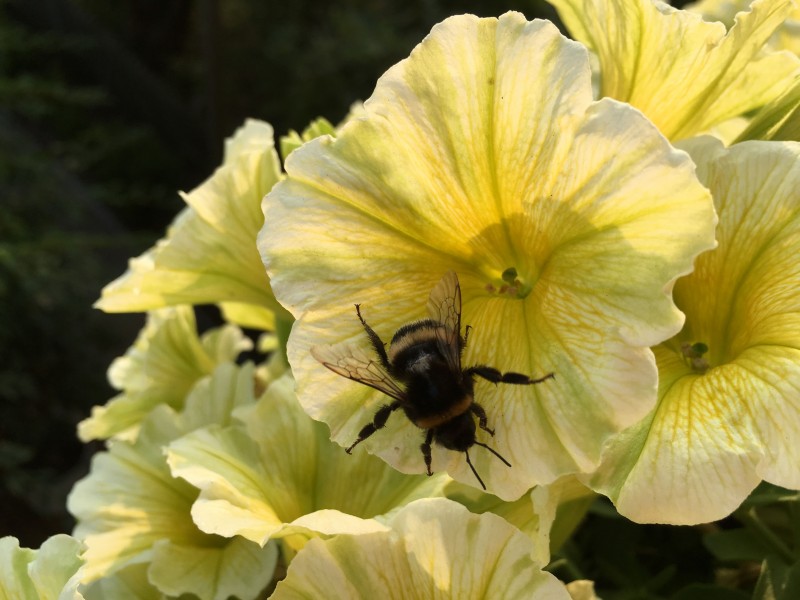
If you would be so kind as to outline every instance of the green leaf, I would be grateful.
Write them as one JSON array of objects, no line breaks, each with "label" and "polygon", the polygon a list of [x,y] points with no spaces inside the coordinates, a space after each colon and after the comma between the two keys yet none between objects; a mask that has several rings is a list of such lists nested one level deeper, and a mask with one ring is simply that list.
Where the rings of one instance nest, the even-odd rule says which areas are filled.
[{"label": "green leaf", "polygon": [[285,161],[289,154],[303,144],[310,140],[323,135],[335,135],[336,129],[326,118],[319,117],[308,125],[301,134],[291,129],[288,134],[280,138],[280,153]]},{"label": "green leaf", "polygon": [[744,502],[741,508],[746,509],[753,507],[780,502],[793,501],[797,502],[800,498],[800,492],[788,489],[766,482],[762,482],[750,495]]},{"label": "green leaf", "polygon": [[671,597],[670,600],[749,600],[750,596],[744,592],[728,588],[724,588],[709,584],[693,584],[684,588]]},{"label": "green leaf", "polygon": [[717,558],[722,561],[757,560],[763,560],[769,553],[769,549],[751,532],[745,529],[735,529],[710,533],[703,537],[703,542],[707,549]]}]

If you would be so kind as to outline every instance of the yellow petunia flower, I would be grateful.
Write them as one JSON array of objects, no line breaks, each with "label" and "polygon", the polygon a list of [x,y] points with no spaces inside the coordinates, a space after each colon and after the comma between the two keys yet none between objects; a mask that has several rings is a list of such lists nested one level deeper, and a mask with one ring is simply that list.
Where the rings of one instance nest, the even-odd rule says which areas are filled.
[{"label": "yellow petunia flower", "polygon": [[182,195],[188,206],[175,218],[165,238],[141,256],[130,260],[128,272],[104,288],[96,307],[108,312],[135,312],[179,304],[220,303],[227,320],[245,326],[274,331],[276,318],[286,320],[291,319],[275,300],[254,243],[263,221],[260,205],[261,199],[281,177],[280,164],[274,145],[272,126],[260,121],[249,120],[226,142],[224,164],[205,182],[190,193]]},{"label": "yellow petunia flower", "polygon": [[755,0],[747,13],[739,13],[729,32],[721,22],[705,22],[699,14],[675,9],[664,3],[651,0],[548,0],[557,10],[572,36],[585,44],[597,54],[600,67],[600,95],[627,102],[639,109],[671,140],[681,140],[708,131],[711,127],[765,105],[785,91],[800,72],[800,59],[787,53],[767,52],[763,48],[774,32],[784,21],[792,7],[791,0]]},{"label": "yellow petunia flower", "polygon": [[539,600],[570,600],[566,587],[551,574],[542,570],[543,565],[531,557],[535,551],[532,541],[502,519],[490,513],[475,515],[459,504],[445,499],[423,499],[410,504],[391,517],[387,531],[355,535],[340,535],[329,540],[315,539],[299,552],[288,569],[286,578],[279,583],[272,598],[279,600],[302,598],[323,598],[334,600],[361,598],[380,598],[409,600],[435,598],[495,598]]},{"label": "yellow petunia flower", "polygon": [[589,481],[594,488],[609,496],[623,515],[640,522],[697,523],[719,519],[731,513],[762,479],[787,488],[800,488],[800,264],[800,143],[746,142],[724,150],[719,142],[701,138],[689,147],[702,180],[711,188],[719,214],[719,249],[699,257],[695,273],[679,280],[675,287],[676,304],[688,315],[683,331],[655,349],[660,374],[659,401],[655,410],[641,423],[621,434],[609,449],[600,471]]},{"label": "yellow petunia flower", "polygon": [[[555,379],[534,387],[477,382],[475,394],[496,434],[477,433],[513,465],[510,469],[486,450],[473,452],[473,462],[491,492],[506,500],[515,499],[536,484],[550,482],[567,473],[594,470],[605,439],[648,414],[656,398],[656,366],[649,347],[677,333],[683,320],[669,296],[673,280],[691,270],[695,255],[713,246],[715,215],[708,191],[698,183],[690,157],[672,147],[637,110],[610,99],[592,101],[591,73],[585,48],[562,37],[552,24],[509,13],[499,18],[453,17],[436,26],[410,56],[383,75],[361,114],[342,128],[335,139],[320,137],[293,151],[285,163],[288,175],[263,201],[266,221],[258,242],[278,300],[297,317],[287,350],[303,407],[313,418],[326,422],[336,442],[348,447],[388,397],[327,371],[310,353],[311,346],[343,343],[372,348],[352,306],[357,302],[366,320],[385,341],[401,326],[426,316],[425,303],[434,285],[450,270],[457,272],[463,301],[462,324],[472,326],[463,365],[483,364],[536,377],[555,372]],[[363,444],[403,473],[425,472],[419,445],[425,436],[399,412]],[[455,479],[478,485],[462,454],[433,447],[433,471],[447,470]]]},{"label": "yellow petunia flower", "polygon": [[83,600],[84,596],[78,590],[82,572],[81,543],[68,535],[57,534],[44,541],[38,550],[20,547],[17,539],[10,536],[0,538],[0,598],[11,600]]},{"label": "yellow petunia flower", "polygon": [[309,418],[298,405],[292,377],[285,375],[269,385],[265,395],[255,404],[245,406],[235,412],[236,424],[226,427],[214,426],[198,430],[177,440],[168,447],[167,460],[174,476],[184,479],[201,491],[192,508],[193,521],[204,531],[226,537],[240,536],[264,546],[271,539],[281,539],[288,548],[299,549],[310,536],[346,533],[360,533],[386,529],[376,518],[417,499],[441,495],[442,488],[449,478],[402,475],[377,458],[360,451],[349,457],[330,441],[327,427]]},{"label": "yellow petunia flower", "polygon": [[[705,19],[721,21],[729,28],[733,26],[737,14],[746,11],[754,0],[701,0],[687,5],[683,9],[701,14]],[[769,48],[775,50],[787,50],[796,55],[800,55],[800,5],[795,4],[788,13],[782,24],[778,27],[768,43]]]},{"label": "yellow petunia flower", "polygon": [[[89,585],[106,577],[131,577],[134,582],[142,579],[128,569],[146,564],[146,580],[166,596],[177,597],[183,594],[193,594],[202,600],[224,600],[232,596],[251,599],[270,582],[277,560],[277,549],[273,543],[264,547],[239,537],[228,539],[204,533],[192,521],[191,508],[198,495],[196,488],[171,475],[163,450],[175,439],[211,424],[229,425],[234,408],[254,403],[254,368],[251,363],[240,367],[227,363],[220,366],[192,390],[181,413],[176,413],[166,405],[157,406],[144,421],[135,442],[115,441],[108,450],[94,455],[89,475],[77,483],[68,497],[68,509],[77,519],[74,536],[85,544],[83,582]],[[124,584],[124,580],[108,583],[110,590]]]},{"label": "yellow petunia flower", "polygon": [[187,395],[198,380],[212,373],[219,363],[232,363],[240,352],[251,349],[252,344],[239,328],[229,324],[198,336],[194,313],[190,306],[182,305],[148,312],[147,323],[125,355],[114,360],[108,371],[108,377],[112,386],[122,392],[102,406],[93,407],[91,416],[78,424],[78,436],[85,442],[96,439],[116,438],[135,439],[140,423],[156,405],[165,404],[177,410],[182,409]]}]

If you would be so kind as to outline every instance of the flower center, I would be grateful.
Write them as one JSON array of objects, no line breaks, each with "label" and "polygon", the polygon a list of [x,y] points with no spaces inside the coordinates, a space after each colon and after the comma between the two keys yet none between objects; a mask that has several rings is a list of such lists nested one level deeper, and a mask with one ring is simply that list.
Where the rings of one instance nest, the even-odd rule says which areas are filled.
[{"label": "flower center", "polygon": [[681,352],[687,364],[696,372],[701,374],[706,372],[710,366],[705,356],[708,351],[708,347],[705,343],[699,342],[693,343],[685,342],[681,344]]},{"label": "flower center", "polygon": [[533,285],[520,278],[516,268],[512,266],[507,268],[501,273],[499,278],[489,282],[484,287],[487,292],[501,296],[516,298],[525,298],[531,291]]}]

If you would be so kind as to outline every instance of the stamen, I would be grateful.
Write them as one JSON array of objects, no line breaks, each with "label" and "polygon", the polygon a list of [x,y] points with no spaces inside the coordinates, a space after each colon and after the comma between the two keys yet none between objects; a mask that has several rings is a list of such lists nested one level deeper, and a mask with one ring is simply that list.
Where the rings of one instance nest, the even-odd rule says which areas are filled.
[{"label": "stamen", "polygon": [[708,347],[705,343],[699,342],[692,344],[685,342],[681,344],[681,352],[688,365],[696,372],[701,374],[706,372],[711,367],[704,356],[708,351]]}]

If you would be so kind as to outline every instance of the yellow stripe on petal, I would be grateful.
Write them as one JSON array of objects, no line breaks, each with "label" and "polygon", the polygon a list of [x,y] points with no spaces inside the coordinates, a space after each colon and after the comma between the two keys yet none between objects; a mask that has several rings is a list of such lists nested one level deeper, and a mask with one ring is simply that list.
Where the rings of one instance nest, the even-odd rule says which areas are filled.
[{"label": "yellow stripe on petal", "polygon": [[764,105],[782,93],[800,69],[800,59],[787,53],[762,53],[762,47],[791,11],[791,0],[756,0],[748,13],[740,13],[729,32],[722,23],[703,21],[700,15],[671,8],[666,4],[649,0],[549,0],[556,8],[572,35],[597,53],[600,64],[600,94],[630,103],[644,112],[668,138],[678,140],[702,133],[714,125]]}]

